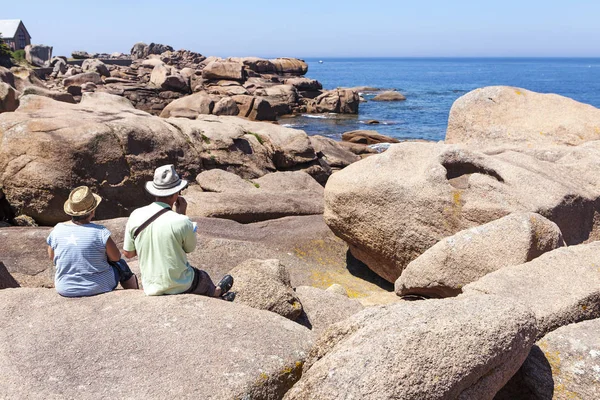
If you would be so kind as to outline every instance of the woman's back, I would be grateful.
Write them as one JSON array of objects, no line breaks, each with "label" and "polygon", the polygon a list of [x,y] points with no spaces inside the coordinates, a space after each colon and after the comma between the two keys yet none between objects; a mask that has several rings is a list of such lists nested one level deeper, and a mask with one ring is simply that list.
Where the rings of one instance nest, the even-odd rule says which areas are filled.
[{"label": "woman's back", "polygon": [[91,223],[84,224],[62,223],[55,226],[47,240],[48,245],[54,250],[54,264],[56,265],[55,286],[58,293],[66,297],[88,296],[111,291],[117,286],[118,280],[112,267],[108,264],[106,252],[106,244],[111,232],[103,226]]}]

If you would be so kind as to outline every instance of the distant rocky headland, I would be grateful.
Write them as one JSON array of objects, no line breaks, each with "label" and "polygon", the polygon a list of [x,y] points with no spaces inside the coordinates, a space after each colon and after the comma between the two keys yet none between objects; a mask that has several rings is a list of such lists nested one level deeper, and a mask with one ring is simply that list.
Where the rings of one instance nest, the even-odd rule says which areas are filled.
[{"label": "distant rocky headland", "polygon": [[[320,83],[305,77],[307,65],[299,59],[215,58],[154,44],[137,43],[129,55],[72,54],[77,61],[51,57],[42,71],[26,67],[0,68],[0,363],[1,389],[8,398],[78,398],[341,399],[590,399],[599,398],[600,310],[600,110],[565,97],[504,86],[479,88],[460,97],[451,108],[444,142],[403,142],[369,131],[346,132],[340,142],[276,124],[277,116],[292,113],[357,113],[360,89],[323,90]],[[121,249],[126,218],[134,208],[150,203],[142,188],[157,166],[171,163],[191,183],[185,194],[189,217],[198,224],[199,245],[188,261],[215,276],[232,273],[238,293],[233,303],[192,295],[146,298],[142,292],[120,290],[90,298],[63,299],[53,291],[53,268],[43,243],[53,225],[66,219],[62,206],[73,186],[88,185],[104,199],[96,212]],[[397,93],[383,95],[381,101],[403,101]],[[132,271],[140,273],[137,259],[131,259]]]}]

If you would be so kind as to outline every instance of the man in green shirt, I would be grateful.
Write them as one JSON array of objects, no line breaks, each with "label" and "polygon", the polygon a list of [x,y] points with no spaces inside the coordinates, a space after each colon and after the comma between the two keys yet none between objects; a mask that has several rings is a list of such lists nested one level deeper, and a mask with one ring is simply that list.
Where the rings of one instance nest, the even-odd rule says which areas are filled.
[{"label": "man in green shirt", "polygon": [[[227,274],[216,286],[206,272],[195,268],[189,265],[186,254],[192,252],[196,247],[195,225],[186,215],[187,203],[180,193],[189,183],[180,178],[173,165],[165,165],[156,169],[153,181],[146,183],[146,191],[155,197],[155,202],[147,206],[134,210],[127,221],[124,240],[124,255],[129,258],[138,256],[144,291],[148,295],[191,293],[213,297],[221,297],[232,302],[235,293],[229,293],[234,279]],[[175,211],[171,210],[174,204]]]}]

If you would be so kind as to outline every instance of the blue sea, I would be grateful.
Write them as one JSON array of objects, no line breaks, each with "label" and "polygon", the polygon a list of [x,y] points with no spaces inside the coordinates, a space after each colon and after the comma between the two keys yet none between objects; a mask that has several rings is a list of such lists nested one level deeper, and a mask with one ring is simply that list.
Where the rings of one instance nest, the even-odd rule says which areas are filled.
[{"label": "blue sea", "polygon": [[[383,134],[401,139],[415,138],[431,140],[444,140],[450,108],[454,101],[467,92],[480,87],[495,85],[515,86],[538,92],[559,94],[600,108],[600,58],[587,59],[551,58],[388,58],[333,58],[329,59],[306,59],[310,69],[306,76],[320,81],[325,88],[366,86],[400,91],[408,100],[400,102],[373,102],[361,103],[358,116],[307,115],[279,120],[281,124],[304,130],[310,135],[319,134],[339,140],[343,132],[359,129],[373,129]],[[367,120],[379,120],[379,125],[366,125]],[[364,94],[365,99],[370,100],[375,94]]]}]

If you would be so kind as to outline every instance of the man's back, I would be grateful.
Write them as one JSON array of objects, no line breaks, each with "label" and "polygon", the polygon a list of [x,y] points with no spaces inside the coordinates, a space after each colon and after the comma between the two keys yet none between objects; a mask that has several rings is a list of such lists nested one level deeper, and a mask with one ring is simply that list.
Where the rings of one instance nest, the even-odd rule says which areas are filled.
[{"label": "man's back", "polygon": [[147,295],[176,294],[185,292],[191,286],[194,274],[192,269],[187,262],[186,254],[194,250],[196,246],[196,239],[192,223],[189,218],[171,211],[167,212],[156,219],[142,231],[134,241],[133,234],[137,228],[163,208],[170,208],[168,204],[156,202],[145,207],[135,210],[128,220],[125,233],[124,244],[124,251],[137,251],[144,290]]}]

